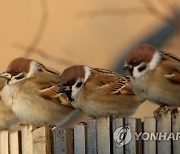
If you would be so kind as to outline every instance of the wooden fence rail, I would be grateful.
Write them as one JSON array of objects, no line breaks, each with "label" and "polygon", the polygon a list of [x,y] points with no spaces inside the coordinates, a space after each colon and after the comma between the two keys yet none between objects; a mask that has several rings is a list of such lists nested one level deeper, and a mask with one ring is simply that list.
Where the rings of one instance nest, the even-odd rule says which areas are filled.
[{"label": "wooden fence rail", "polygon": [[164,154],[180,154],[180,113],[176,113],[172,115],[169,112],[168,114],[156,120],[155,118],[151,117],[146,117],[142,122],[140,119],[132,118],[113,118],[109,117],[105,118],[93,119],[89,120],[86,125],[80,124],[73,127],[75,128],[60,129],[62,128],[56,128],[52,131],[47,127],[36,128],[33,126],[23,126],[19,131],[11,132],[4,131],[0,131],[0,154],[74,154],[98,154]]},{"label": "wooden fence rail", "polygon": [[80,154],[86,154],[84,153],[93,154],[154,154],[180,154],[180,114],[178,113],[173,114],[172,116],[170,112],[163,116],[156,120],[157,119],[150,117],[146,117],[142,122],[140,119],[132,118],[101,118],[96,120],[94,119],[88,121],[87,125],[77,125],[72,129],[62,129],[58,128],[54,129],[53,133],[54,139],[54,154],[73,154],[71,153]]},{"label": "wooden fence rail", "polygon": [[0,131],[0,154],[50,154],[51,152],[51,147],[52,143],[50,139],[51,135],[50,134],[50,129],[47,127],[38,128],[36,129],[32,126],[23,126],[20,130],[13,132],[4,131]]}]

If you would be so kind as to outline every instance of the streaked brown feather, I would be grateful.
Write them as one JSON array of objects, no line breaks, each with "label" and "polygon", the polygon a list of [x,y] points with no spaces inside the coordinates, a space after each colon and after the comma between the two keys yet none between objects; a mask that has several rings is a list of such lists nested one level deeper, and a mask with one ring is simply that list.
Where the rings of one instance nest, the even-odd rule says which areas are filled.
[{"label": "streaked brown feather", "polygon": [[[120,74],[113,72],[112,72],[108,70],[96,68],[93,68],[92,72],[94,79],[92,80],[97,81],[97,84],[101,84],[99,88],[102,89],[106,89],[109,94],[118,95],[130,95],[134,94],[130,85],[130,77],[126,76],[121,76]],[[87,80],[91,80],[91,77],[90,79]],[[98,80],[101,79],[103,80]],[[107,88],[104,88],[105,87]]]},{"label": "streaked brown feather", "polygon": [[40,96],[41,96],[54,102],[59,102],[59,100],[57,96],[58,94],[57,95],[58,85],[54,85],[50,87],[48,87],[44,89],[39,90],[39,92]]},{"label": "streaked brown feather", "polygon": [[162,51],[163,55],[164,55],[164,59],[167,60],[172,60],[178,62],[180,62],[180,58],[175,55],[171,53],[165,52],[167,51]]},{"label": "streaked brown feather", "polygon": [[[58,94],[59,84],[61,80],[61,78],[60,74],[56,74],[56,75],[51,73],[51,72],[49,73],[45,72],[41,72],[39,73],[37,74],[39,75],[35,75],[30,79],[28,79],[31,83],[34,79],[36,84],[39,89],[38,88],[37,92],[39,95],[40,96],[49,100],[51,100],[52,103],[57,103],[63,105],[65,105],[71,107],[73,106],[67,101],[69,99],[63,98],[66,96],[61,96]],[[52,82],[49,82],[50,81]]]},{"label": "streaked brown feather", "polygon": [[41,96],[50,100],[54,102],[56,102],[66,106],[72,107],[71,103],[69,102],[65,94],[58,94],[59,84],[55,84],[57,85],[54,85],[50,87],[45,89],[39,90],[40,96]]},{"label": "streaked brown feather", "polygon": [[175,84],[180,84],[180,58],[172,54],[165,52],[163,52],[164,56],[163,57],[162,63],[160,64],[162,68],[164,68],[165,71],[166,69],[165,76],[164,74],[165,78],[166,78],[171,82]]}]

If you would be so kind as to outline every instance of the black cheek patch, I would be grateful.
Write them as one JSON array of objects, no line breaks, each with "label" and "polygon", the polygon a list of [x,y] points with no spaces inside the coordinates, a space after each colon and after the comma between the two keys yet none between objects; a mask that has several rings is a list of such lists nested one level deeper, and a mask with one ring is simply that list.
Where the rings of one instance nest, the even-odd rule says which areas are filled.
[{"label": "black cheek patch", "polygon": [[78,88],[82,86],[82,81],[81,81],[77,83],[76,87]]},{"label": "black cheek patch", "polygon": [[141,72],[146,69],[146,65],[145,64],[137,69],[139,70],[137,71]]},{"label": "black cheek patch", "polygon": [[14,78],[17,80],[21,80],[20,79],[24,78],[24,75],[20,75]]}]

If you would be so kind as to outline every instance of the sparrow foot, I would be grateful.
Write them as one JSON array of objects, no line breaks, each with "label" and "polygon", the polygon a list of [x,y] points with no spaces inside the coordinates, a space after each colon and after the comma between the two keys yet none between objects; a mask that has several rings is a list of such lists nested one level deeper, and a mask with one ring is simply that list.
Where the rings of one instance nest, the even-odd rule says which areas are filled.
[{"label": "sparrow foot", "polygon": [[154,111],[154,116],[157,120],[158,119],[163,116],[167,116],[167,115],[169,112],[174,115],[176,114],[174,113],[178,113],[178,106],[160,106],[159,108]]}]

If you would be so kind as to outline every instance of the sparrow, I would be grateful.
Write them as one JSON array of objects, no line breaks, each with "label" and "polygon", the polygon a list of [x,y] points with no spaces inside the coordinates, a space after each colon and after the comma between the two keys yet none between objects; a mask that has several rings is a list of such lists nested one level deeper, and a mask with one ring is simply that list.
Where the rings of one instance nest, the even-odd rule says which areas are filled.
[{"label": "sparrow", "polygon": [[131,50],[128,55],[126,61],[125,68],[127,68],[128,69],[131,76],[131,81],[133,88],[133,89],[137,95],[138,95],[143,99],[147,99],[161,106],[161,107],[166,106],[171,106],[169,107],[173,109],[173,105],[175,107],[180,106],[180,58],[172,54],[160,50],[154,46],[146,44],[144,44]]},{"label": "sparrow", "polygon": [[82,65],[76,65],[68,68],[63,71],[61,77],[61,82],[59,90],[59,93],[65,93],[72,105],[73,106],[80,109],[91,117],[96,118],[110,116],[129,116],[133,114],[142,102],[140,98],[134,94],[131,87],[130,80],[129,76],[122,76],[114,72],[108,70],[97,68],[93,68],[88,66]]},{"label": "sparrow", "polygon": [[4,87],[1,92],[2,99],[4,102],[13,112],[20,120],[25,121],[29,124],[36,124],[40,126],[43,125],[55,125],[62,120],[75,109],[71,106],[67,103],[65,97],[58,94],[58,86],[61,80],[61,74],[57,71],[51,68],[45,66],[36,60],[20,57],[11,61],[7,68],[7,71],[1,74],[0,73],[0,77],[4,78],[6,79],[6,83]]},{"label": "sparrow", "polygon": [[[0,98],[0,130],[15,130],[18,126],[20,124],[20,120],[18,119],[12,111],[12,110],[7,107],[4,103],[1,98],[1,95]],[[1,78],[0,81],[0,91],[1,91],[5,84],[5,80]]]}]

